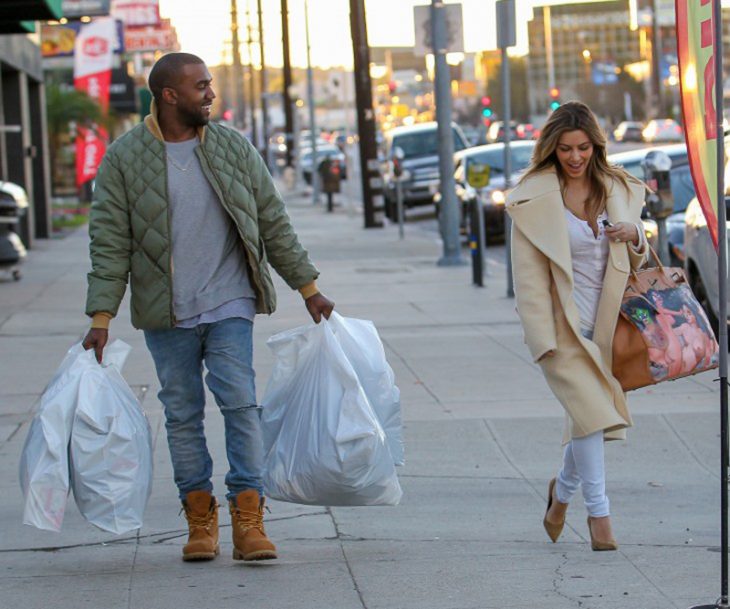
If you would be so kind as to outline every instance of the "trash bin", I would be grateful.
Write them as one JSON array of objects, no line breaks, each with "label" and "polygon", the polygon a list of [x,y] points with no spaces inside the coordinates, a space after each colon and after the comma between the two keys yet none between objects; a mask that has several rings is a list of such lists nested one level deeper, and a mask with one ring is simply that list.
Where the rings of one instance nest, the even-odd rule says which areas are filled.
[{"label": "trash bin", "polygon": [[29,205],[27,194],[23,188],[11,182],[0,182],[0,272],[12,275],[13,279],[19,280],[21,276],[19,265],[23,262],[27,254],[25,247],[17,232],[21,222],[27,214]]}]

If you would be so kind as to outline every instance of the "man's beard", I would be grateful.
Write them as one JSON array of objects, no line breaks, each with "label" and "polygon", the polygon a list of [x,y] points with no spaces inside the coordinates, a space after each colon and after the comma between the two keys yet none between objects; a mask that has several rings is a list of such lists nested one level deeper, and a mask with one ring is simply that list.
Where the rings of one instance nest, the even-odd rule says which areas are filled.
[{"label": "man's beard", "polygon": [[181,122],[186,126],[194,128],[205,127],[209,122],[209,116],[203,116],[200,110],[197,112],[187,109],[181,108],[178,105],[178,115]]}]

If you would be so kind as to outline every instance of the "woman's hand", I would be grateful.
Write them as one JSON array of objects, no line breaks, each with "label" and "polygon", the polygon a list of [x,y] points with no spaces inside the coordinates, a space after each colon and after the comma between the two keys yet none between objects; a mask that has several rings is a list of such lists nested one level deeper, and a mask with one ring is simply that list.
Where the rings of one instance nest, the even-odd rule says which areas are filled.
[{"label": "woman's hand", "polygon": [[640,242],[640,238],[637,227],[634,223],[618,222],[605,228],[605,233],[608,238],[615,242],[629,242],[636,246],[638,246]]}]

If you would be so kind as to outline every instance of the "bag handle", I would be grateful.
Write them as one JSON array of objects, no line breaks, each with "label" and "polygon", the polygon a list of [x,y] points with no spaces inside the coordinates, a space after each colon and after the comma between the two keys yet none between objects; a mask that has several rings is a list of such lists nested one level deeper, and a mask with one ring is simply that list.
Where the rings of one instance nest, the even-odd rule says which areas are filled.
[{"label": "bag handle", "polygon": [[[663,272],[665,268],[658,255],[652,246],[647,242],[647,246],[652,257],[658,268]],[[635,269],[631,269],[631,274],[633,278],[639,280]]]}]

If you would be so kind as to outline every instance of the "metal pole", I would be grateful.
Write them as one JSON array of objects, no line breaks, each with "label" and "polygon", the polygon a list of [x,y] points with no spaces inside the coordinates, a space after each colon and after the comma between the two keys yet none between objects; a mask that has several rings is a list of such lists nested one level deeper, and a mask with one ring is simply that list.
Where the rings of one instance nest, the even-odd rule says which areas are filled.
[{"label": "metal pole", "polygon": [[355,88],[359,141],[359,148],[363,202],[364,228],[381,228],[384,224],[380,218],[383,207],[382,182],[375,138],[375,117],[373,109],[370,69],[370,59],[365,12],[364,0],[350,0],[351,32],[353,43]]},{"label": "metal pole", "polygon": [[546,58],[548,77],[548,90],[549,90],[555,87],[555,79],[554,60],[552,39],[551,10],[550,6],[543,6],[544,29],[546,52]]},{"label": "metal pole", "polygon": [[311,156],[312,161],[311,166],[311,170],[312,200],[313,204],[317,204],[319,200],[319,184],[318,159],[316,144],[316,132],[312,69],[310,53],[310,41],[308,11],[308,0],[304,0],[305,24],[306,48],[307,72],[307,99],[309,115],[310,138],[312,151]]},{"label": "metal pole", "polygon": [[724,140],[723,119],[724,115],[723,98],[723,65],[722,10],[720,0],[713,1],[715,79],[715,103],[717,123],[716,142],[717,166],[716,170],[717,184],[718,248],[718,275],[719,297],[718,309],[719,329],[719,361],[721,440],[721,597],[715,604],[696,606],[691,609],[728,609],[728,603],[728,460],[730,456],[730,447],[728,441],[728,358],[727,307],[727,227],[724,178]]},{"label": "metal pole", "polygon": [[248,66],[249,82],[249,95],[251,126],[251,141],[255,148],[258,148],[258,132],[256,114],[255,85],[253,57],[252,52],[252,30],[251,19],[250,0],[247,0],[246,5],[247,39]]},{"label": "metal pole", "polygon": [[285,167],[292,167],[294,150],[295,152],[294,121],[292,103],[290,92],[292,84],[292,76],[290,56],[289,37],[288,0],[281,0],[282,37],[283,53],[283,68],[282,72],[283,80],[283,101],[285,120],[285,134],[287,150],[286,149]]},{"label": "metal pole", "polygon": [[269,139],[268,107],[267,92],[268,87],[267,80],[267,75],[265,62],[264,43],[263,15],[262,0],[257,0],[258,27],[260,62],[260,78],[261,100],[262,128],[263,149],[264,157],[266,163],[269,171],[273,171],[273,165],[270,158]]},{"label": "metal pole", "polygon": [[484,268],[484,241],[483,237],[484,233],[483,220],[483,216],[481,210],[481,202],[478,196],[470,202],[469,208],[469,230],[470,228],[469,242],[472,259],[472,264],[473,284],[483,288]]},{"label": "metal pole", "polygon": [[[511,187],[511,157],[510,148],[511,130],[510,126],[511,118],[510,72],[507,48],[516,44],[515,10],[515,0],[499,0],[496,4],[498,31],[498,45],[501,49],[502,99],[503,99],[502,117],[504,128],[504,161],[505,191]],[[507,297],[514,298],[514,288],[511,258],[511,217],[505,212],[506,273],[507,285]],[[553,74],[548,78],[554,78]]]},{"label": "metal pole", "polygon": [[652,65],[651,78],[654,100],[653,109],[654,117],[663,115],[661,91],[660,64],[660,29],[658,15],[658,0],[652,0],[652,40],[651,44],[652,52]]},{"label": "metal pole", "polygon": [[231,24],[232,46],[233,83],[235,104],[234,113],[234,126],[242,131],[245,127],[245,102],[243,94],[242,69],[238,28],[237,0],[231,0]]},{"label": "metal pole", "polygon": [[397,213],[398,218],[399,230],[399,238],[404,240],[404,213],[403,196],[402,177],[398,177],[396,180]]},{"label": "metal pole", "polygon": [[439,168],[441,198],[439,205],[439,224],[443,247],[443,255],[438,261],[438,266],[453,266],[466,264],[461,255],[459,228],[460,211],[455,192],[453,135],[451,123],[451,100],[450,71],[446,58],[448,40],[447,36],[444,4],[439,0],[432,0],[430,13],[431,17],[432,39],[435,68],[435,88],[436,114],[438,134]]}]

